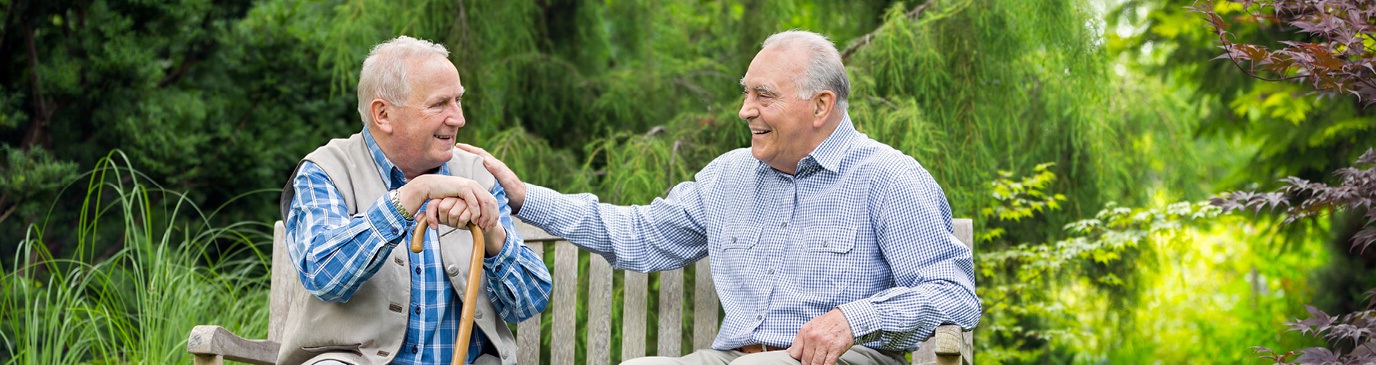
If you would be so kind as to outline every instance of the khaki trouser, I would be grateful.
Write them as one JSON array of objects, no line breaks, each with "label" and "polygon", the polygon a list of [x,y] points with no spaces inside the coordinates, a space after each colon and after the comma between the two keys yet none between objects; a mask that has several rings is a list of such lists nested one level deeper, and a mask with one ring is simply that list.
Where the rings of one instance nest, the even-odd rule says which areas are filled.
[{"label": "khaki trouser", "polygon": [[[686,356],[680,357],[644,357],[624,361],[621,365],[797,365],[802,363],[798,360],[793,358],[784,350],[748,354],[739,351],[729,350],[700,349]],[[837,365],[904,365],[906,361],[901,353],[883,352],[863,346],[854,346],[837,360]]]}]

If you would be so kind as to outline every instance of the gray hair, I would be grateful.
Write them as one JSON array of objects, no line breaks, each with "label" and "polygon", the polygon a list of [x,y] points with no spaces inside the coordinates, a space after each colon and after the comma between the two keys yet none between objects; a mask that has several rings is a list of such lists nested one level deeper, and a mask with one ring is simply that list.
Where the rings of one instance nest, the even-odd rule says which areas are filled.
[{"label": "gray hair", "polygon": [[448,58],[449,52],[443,45],[406,36],[399,37],[377,45],[373,48],[363,63],[359,78],[357,90],[358,102],[358,111],[365,126],[372,122],[369,106],[372,100],[379,98],[394,103],[399,104],[409,96],[410,88],[408,77],[410,69],[415,61],[425,56],[438,56]]},{"label": "gray hair", "polygon": [[838,110],[845,111],[848,105],[847,100],[850,89],[850,83],[839,53],[834,44],[826,37],[817,33],[795,29],[777,33],[767,38],[763,43],[762,48],[802,46],[806,48],[811,56],[804,74],[795,79],[799,92],[799,97],[806,99],[823,90],[833,91],[837,96],[836,106]]}]

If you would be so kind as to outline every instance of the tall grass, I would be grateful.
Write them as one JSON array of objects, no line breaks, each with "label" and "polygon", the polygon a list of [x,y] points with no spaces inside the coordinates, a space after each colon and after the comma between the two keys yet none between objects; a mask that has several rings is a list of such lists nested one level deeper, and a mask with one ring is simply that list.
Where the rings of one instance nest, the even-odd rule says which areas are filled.
[{"label": "tall grass", "polygon": [[[63,192],[84,194],[78,207],[64,206],[60,197],[51,209],[80,209],[80,218],[76,222],[51,220],[29,226],[10,267],[0,280],[3,291],[0,305],[0,364],[183,363],[189,359],[185,349],[189,329],[199,324],[219,324],[249,338],[266,336],[270,253],[260,249],[271,243],[270,226],[257,222],[240,222],[217,228],[211,224],[215,212],[204,212],[180,193],[165,190],[131,167],[128,157],[116,150],[97,163],[84,177],[86,190],[73,192],[76,183]],[[63,247],[61,258],[52,254],[49,247]],[[62,242],[52,242],[49,237],[61,237]]]}]

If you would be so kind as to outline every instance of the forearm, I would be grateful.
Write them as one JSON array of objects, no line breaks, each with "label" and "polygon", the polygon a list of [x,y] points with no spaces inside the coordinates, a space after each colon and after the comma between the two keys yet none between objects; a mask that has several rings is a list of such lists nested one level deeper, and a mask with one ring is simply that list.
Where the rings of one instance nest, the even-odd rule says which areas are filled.
[{"label": "forearm", "polygon": [[857,344],[879,341],[882,347],[893,349],[915,349],[921,341],[927,339],[939,325],[954,324],[966,329],[973,329],[978,323],[981,312],[981,304],[971,285],[939,279],[929,281],[917,287],[899,287],[881,292],[873,296],[839,306],[850,324]]},{"label": "forearm", "polygon": [[706,238],[701,227],[696,225],[695,193],[691,192],[691,185],[685,183],[674,189],[668,199],[657,199],[648,206],[617,206],[599,203],[596,196],[589,194],[577,194],[565,195],[543,187],[528,185],[524,207],[518,215],[524,220],[589,251],[601,255],[615,268],[643,272],[658,271],[678,268],[695,261],[706,255]]},{"label": "forearm", "polygon": [[552,281],[547,268],[542,260],[523,241],[515,229],[509,218],[503,220],[503,226],[510,233],[496,254],[485,259],[483,264],[488,286],[488,293],[498,311],[506,322],[516,323],[532,317],[545,309],[551,293]]}]

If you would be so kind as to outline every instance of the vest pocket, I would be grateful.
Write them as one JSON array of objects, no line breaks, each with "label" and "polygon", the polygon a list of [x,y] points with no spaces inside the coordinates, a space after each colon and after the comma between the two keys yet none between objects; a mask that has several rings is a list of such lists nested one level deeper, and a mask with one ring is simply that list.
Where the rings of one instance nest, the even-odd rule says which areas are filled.
[{"label": "vest pocket", "polygon": [[313,353],[321,353],[344,352],[362,355],[361,350],[361,344],[343,344],[339,345],[332,345],[320,346],[302,347],[301,349],[306,352]]}]

